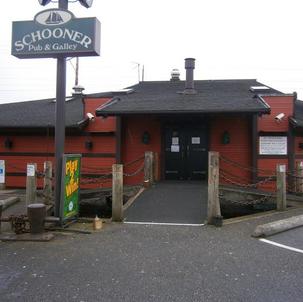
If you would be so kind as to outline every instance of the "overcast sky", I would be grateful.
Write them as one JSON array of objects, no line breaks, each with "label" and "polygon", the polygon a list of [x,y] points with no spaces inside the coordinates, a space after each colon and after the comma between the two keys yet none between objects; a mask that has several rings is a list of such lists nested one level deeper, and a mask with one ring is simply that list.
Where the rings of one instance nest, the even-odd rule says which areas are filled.
[{"label": "overcast sky", "polygon": [[[145,69],[145,80],[169,80],[171,69],[178,68],[181,73],[181,79],[185,78],[184,65],[184,57],[196,57],[195,79],[203,80],[210,79],[233,79],[255,78],[261,82],[287,93],[298,92],[299,98],[303,99],[303,24],[302,20],[303,8],[303,0],[151,0],[94,0],[93,6],[89,10],[76,3],[69,3],[69,9],[78,17],[97,17],[101,23],[101,57],[80,58],[79,83],[85,87],[85,94],[120,89],[138,83],[138,64]],[[12,21],[25,20],[33,20],[36,13],[44,9],[57,7],[57,3],[50,4],[45,7],[40,6],[37,0],[9,0],[2,3],[0,23],[1,32],[0,41],[0,103],[23,101],[54,97],[56,84],[56,59],[18,59],[10,55]],[[68,61],[67,66],[67,96],[71,93],[74,81],[74,69]]]}]

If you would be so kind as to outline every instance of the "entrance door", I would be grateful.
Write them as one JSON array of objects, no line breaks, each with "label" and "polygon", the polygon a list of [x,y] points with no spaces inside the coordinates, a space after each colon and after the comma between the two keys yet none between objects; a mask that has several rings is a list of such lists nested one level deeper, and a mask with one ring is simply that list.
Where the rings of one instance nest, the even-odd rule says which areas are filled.
[{"label": "entrance door", "polygon": [[170,180],[195,180],[206,179],[207,174],[208,160],[207,127],[202,125],[198,126],[190,125],[185,126],[178,125],[174,126],[167,126],[165,129],[165,179]]}]

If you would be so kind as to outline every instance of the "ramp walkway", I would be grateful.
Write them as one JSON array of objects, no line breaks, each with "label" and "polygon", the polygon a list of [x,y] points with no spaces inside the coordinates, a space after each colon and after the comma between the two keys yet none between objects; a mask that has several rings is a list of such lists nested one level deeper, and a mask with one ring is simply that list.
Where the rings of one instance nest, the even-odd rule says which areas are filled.
[{"label": "ramp walkway", "polygon": [[125,223],[160,224],[172,224],[199,225],[204,224],[207,216],[207,182],[197,181],[165,181],[154,184],[151,188],[146,189],[125,212]]}]

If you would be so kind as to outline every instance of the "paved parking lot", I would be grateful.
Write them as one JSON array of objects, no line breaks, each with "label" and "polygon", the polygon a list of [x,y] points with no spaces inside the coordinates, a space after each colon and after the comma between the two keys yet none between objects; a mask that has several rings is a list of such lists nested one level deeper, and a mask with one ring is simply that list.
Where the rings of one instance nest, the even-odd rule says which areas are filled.
[{"label": "paved parking lot", "polygon": [[303,254],[303,229],[302,227],[294,229],[268,237],[265,239],[260,239],[263,243],[272,245],[274,250],[274,248],[283,249],[290,252],[291,253],[299,253]]},{"label": "paved parking lot", "polygon": [[[267,244],[251,236],[255,227],[260,224],[300,214],[302,209],[228,224],[220,228],[209,226],[198,227],[165,225],[142,225],[112,224],[106,225],[102,231],[88,235],[78,234],[56,234],[55,240],[47,243],[24,242],[0,243],[0,293],[1,301],[102,301],[106,302],[133,301],[183,301],[266,302],[270,301],[281,302],[289,301],[301,302],[303,294],[303,269],[302,254],[290,251]],[[272,239],[289,244],[296,242],[298,248],[302,246],[301,228],[290,232],[292,236],[281,234]]]}]

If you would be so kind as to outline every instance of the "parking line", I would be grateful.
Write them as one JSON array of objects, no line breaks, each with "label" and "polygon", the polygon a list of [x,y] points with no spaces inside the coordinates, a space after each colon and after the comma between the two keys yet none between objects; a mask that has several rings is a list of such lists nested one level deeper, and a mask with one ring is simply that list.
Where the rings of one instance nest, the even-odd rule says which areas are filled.
[{"label": "parking line", "polygon": [[275,246],[283,248],[289,250],[296,252],[301,253],[303,254],[303,250],[291,247],[291,246],[284,245],[276,242],[265,239],[258,239],[261,241]]},{"label": "parking line", "polygon": [[124,221],[125,224],[129,224],[144,225],[155,225],[172,226],[203,226],[206,224],[191,224],[175,223],[165,223],[149,222],[136,222]]}]

